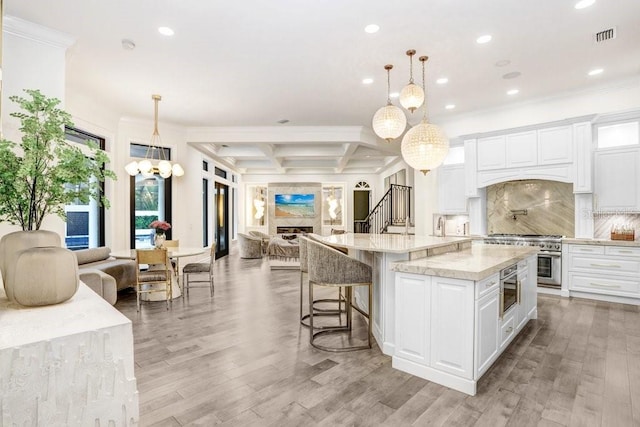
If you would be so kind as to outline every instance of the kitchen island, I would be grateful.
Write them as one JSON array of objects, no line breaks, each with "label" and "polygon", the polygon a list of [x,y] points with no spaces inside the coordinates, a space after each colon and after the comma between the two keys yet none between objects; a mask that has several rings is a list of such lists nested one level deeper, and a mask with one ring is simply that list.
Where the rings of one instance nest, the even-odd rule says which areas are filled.
[{"label": "kitchen island", "polygon": [[[479,244],[463,250],[407,261],[394,263],[389,267],[396,273],[394,305],[395,323],[393,367],[474,396],[478,381],[530,319],[537,319],[537,247],[483,245]],[[501,272],[517,263],[517,272],[502,281]]]},{"label": "kitchen island", "polygon": [[[317,237],[322,241],[333,246],[348,249],[350,255],[371,266],[373,271],[373,320],[372,329],[374,337],[382,351],[386,355],[393,356],[395,352],[396,317],[396,280],[395,273],[390,269],[393,263],[401,261],[408,261],[450,252],[455,252],[465,249],[471,248],[472,239],[467,237],[440,237],[412,235],[349,233],[345,234]],[[356,289],[355,297],[357,305],[368,313],[368,295]]]}]

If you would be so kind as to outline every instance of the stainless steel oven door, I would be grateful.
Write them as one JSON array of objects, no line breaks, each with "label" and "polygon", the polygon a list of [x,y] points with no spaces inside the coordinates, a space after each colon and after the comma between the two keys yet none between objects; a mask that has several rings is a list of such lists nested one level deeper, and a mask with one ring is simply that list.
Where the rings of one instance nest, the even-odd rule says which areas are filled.
[{"label": "stainless steel oven door", "polygon": [[538,284],[556,287],[561,287],[561,252],[554,252],[542,251],[538,253]]}]

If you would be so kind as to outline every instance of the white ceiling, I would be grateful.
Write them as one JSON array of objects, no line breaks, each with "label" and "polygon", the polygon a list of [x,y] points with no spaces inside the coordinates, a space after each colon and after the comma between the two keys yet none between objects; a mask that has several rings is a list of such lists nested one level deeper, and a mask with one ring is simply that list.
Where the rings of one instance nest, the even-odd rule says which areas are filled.
[{"label": "white ceiling", "polygon": [[[123,117],[152,118],[151,93],[161,94],[160,133],[163,121],[195,128],[190,142],[244,172],[330,171],[337,172],[377,171],[398,157],[398,144],[389,146],[375,139],[369,130],[372,114],[386,102],[385,64],[392,63],[392,91],[399,91],[408,79],[409,65],[405,50],[413,48],[430,58],[427,64],[427,87],[430,116],[435,123],[439,118],[592,88],[639,76],[640,70],[640,0],[599,0],[588,9],[574,10],[574,0],[543,0],[526,2],[510,0],[351,0],[295,0],[224,2],[216,0],[109,0],[4,0],[5,13],[70,34],[77,42],[68,52],[67,91],[85,94]],[[279,140],[280,130],[331,125],[330,140],[322,132],[311,135],[289,131]],[[612,27],[617,29],[617,39],[595,44],[593,33]],[[218,132],[214,127],[240,127],[259,126],[261,131]],[[176,30],[171,39],[159,34],[156,28],[165,25]],[[362,29],[371,22],[380,25],[379,33],[368,34]],[[491,43],[476,45],[476,37],[491,33]],[[134,40],[135,50],[122,49],[121,39]],[[586,73],[599,66],[605,71],[591,78]],[[520,71],[518,79],[502,79],[502,75]],[[445,75],[450,82],[439,86],[434,80]],[[413,71],[419,83],[421,73],[417,60]],[[513,87],[521,90],[517,96],[505,95]],[[374,78],[372,85],[361,84],[364,77]],[[409,120],[412,124],[420,121],[418,111]],[[457,105],[453,111],[443,109],[449,103]],[[500,67],[495,64],[505,59],[510,63]],[[286,118],[288,124],[276,124]]]}]

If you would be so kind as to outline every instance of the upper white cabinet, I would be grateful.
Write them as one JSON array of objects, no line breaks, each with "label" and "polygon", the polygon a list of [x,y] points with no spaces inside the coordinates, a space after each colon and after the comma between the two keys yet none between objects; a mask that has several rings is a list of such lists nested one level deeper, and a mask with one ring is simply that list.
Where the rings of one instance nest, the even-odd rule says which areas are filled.
[{"label": "upper white cabinet", "polygon": [[596,151],[594,156],[595,182],[595,208],[599,211],[628,211],[640,212],[640,147],[636,146]]},{"label": "upper white cabinet", "polygon": [[538,138],[537,143],[538,164],[543,165],[563,163],[571,162],[573,153],[572,144],[572,126],[561,126],[552,128],[538,130],[537,133]]},{"label": "upper white cabinet", "polygon": [[446,214],[458,214],[467,212],[467,198],[465,192],[465,165],[461,164],[457,165],[443,166],[438,169],[439,205],[439,212]]},{"label": "upper white cabinet", "polygon": [[506,159],[506,167],[509,168],[531,166],[535,166],[537,163],[537,136],[536,131],[530,131],[513,134],[509,134],[505,136]]},{"label": "upper white cabinet", "polygon": [[505,136],[497,136],[495,137],[479,138],[477,142],[477,170],[479,171],[497,169],[501,169],[506,167],[506,151]]}]

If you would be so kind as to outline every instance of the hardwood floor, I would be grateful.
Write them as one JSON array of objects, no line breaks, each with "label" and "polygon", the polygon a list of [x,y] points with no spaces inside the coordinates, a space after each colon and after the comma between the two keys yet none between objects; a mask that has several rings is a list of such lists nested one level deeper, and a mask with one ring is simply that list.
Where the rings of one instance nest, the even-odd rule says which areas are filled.
[{"label": "hardwood floor", "polygon": [[377,349],[340,354],[327,353],[311,348],[308,342],[308,330],[298,324],[298,271],[270,271],[265,261],[239,259],[236,254],[215,262],[215,297],[210,298],[208,289],[191,289],[189,297],[175,300],[170,311],[161,303],[144,303],[140,313],[136,312],[135,293],[120,293],[116,307],[133,321],[136,373],[140,402],[141,426],[176,426],[245,425],[268,426],[356,425],[537,426],[640,426],[640,309],[634,306],[539,295],[539,320],[531,322],[480,381],[478,394],[472,397],[393,369],[391,359]]}]

